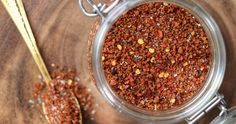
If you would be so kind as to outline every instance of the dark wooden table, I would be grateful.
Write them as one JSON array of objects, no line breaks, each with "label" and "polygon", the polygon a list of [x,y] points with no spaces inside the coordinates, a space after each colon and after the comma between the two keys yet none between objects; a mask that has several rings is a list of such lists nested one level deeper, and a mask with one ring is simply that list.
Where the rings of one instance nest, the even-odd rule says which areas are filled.
[{"label": "dark wooden table", "polygon": [[[48,67],[51,71],[50,64],[55,63],[68,66],[79,70],[81,79],[83,83],[92,89],[92,93],[98,106],[96,109],[95,121],[86,120],[87,123],[106,124],[129,124],[138,123],[133,120],[126,117],[113,109],[98,92],[94,84],[88,75],[88,67],[86,53],[88,35],[91,28],[95,21],[95,18],[89,18],[84,16],[79,9],[76,0],[24,0],[24,4],[34,33],[38,43],[39,48]],[[29,101],[32,97],[32,89],[33,83],[38,81],[39,72],[28,50],[21,37],[2,4],[0,4],[0,89],[0,124],[36,124],[47,123],[40,112],[33,108]],[[229,107],[236,106],[236,75],[236,0],[197,0],[201,3],[206,6],[218,23],[222,31],[225,41],[227,53],[227,65],[225,77],[219,93],[224,94]],[[200,122],[202,124],[208,123],[212,120],[218,111],[214,110],[202,118]]]}]

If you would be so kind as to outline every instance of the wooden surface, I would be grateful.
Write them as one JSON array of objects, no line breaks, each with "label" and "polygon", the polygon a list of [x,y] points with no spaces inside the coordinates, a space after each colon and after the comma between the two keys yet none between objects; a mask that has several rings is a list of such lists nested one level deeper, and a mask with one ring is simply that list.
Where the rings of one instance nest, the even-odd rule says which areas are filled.
[{"label": "wooden surface", "polygon": [[[24,0],[24,4],[34,33],[40,50],[47,65],[49,68],[51,63],[55,63],[68,66],[79,70],[82,82],[86,85],[91,88],[94,97],[99,106],[95,108],[97,112],[93,121],[86,120],[87,123],[106,124],[132,124],[137,122],[124,116],[116,111],[103,99],[90,79],[88,75],[88,68],[86,55],[87,41],[89,31],[95,21],[95,18],[89,18],[84,16],[79,9],[76,0]],[[38,81],[39,72],[28,50],[16,28],[1,3],[0,4],[0,84],[0,124],[42,124],[46,122],[41,113],[35,110],[29,102],[32,97],[32,87],[33,83]],[[224,37],[227,51],[227,65],[225,77],[219,93],[224,94],[229,107],[236,106],[236,75],[236,33],[236,0],[197,0],[202,4],[207,7],[220,26]],[[208,123],[218,111],[213,111],[199,121],[202,124]]]}]

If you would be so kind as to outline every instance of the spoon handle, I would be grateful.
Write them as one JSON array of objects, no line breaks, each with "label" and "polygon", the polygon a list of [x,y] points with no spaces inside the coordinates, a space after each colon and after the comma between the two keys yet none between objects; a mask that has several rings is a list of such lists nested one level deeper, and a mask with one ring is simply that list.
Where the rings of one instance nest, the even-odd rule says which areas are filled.
[{"label": "spoon handle", "polygon": [[45,65],[37,47],[36,42],[36,41],[33,34],[25,12],[22,0],[1,0],[6,9],[17,27],[29,49],[33,57],[33,58],[37,65],[44,79],[47,83],[51,80],[51,78]]}]

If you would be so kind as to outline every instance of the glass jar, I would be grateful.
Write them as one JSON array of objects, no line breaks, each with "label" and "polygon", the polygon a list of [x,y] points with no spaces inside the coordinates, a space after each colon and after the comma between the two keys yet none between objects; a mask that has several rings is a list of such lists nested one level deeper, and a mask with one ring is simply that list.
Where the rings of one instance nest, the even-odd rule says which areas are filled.
[{"label": "glass jar", "polygon": [[219,116],[218,116],[210,123],[213,124],[235,124],[236,120],[236,108],[234,107],[230,108],[230,109],[226,111],[226,114]]},{"label": "glass jar", "polygon": [[[91,62],[92,74],[94,77],[98,89],[107,101],[114,107],[120,111],[140,121],[145,123],[149,122],[168,123],[175,123],[181,121],[185,119],[188,123],[193,123],[206,113],[209,109],[220,103],[224,107],[223,96],[217,93],[220,86],[222,82],[224,75],[226,63],[226,55],[224,41],[220,30],[216,22],[206,10],[197,1],[189,0],[115,0],[110,6],[106,8],[102,3],[97,5],[91,0],[86,1],[92,6],[94,10],[92,13],[88,13],[84,8],[82,0],[79,0],[79,3],[82,10],[87,16],[95,16],[99,15],[101,18],[100,24],[97,27],[96,33],[93,34],[94,38],[91,45]],[[110,87],[105,77],[101,61],[101,53],[106,36],[112,25],[122,14],[131,9],[137,6],[147,2],[163,2],[175,4],[190,11],[200,21],[209,37],[212,50],[212,62],[210,70],[207,78],[204,85],[201,89],[193,98],[183,105],[179,107],[170,110],[153,112],[143,110],[129,104],[128,104],[117,96]],[[225,109],[222,109],[222,112],[225,112]]]}]

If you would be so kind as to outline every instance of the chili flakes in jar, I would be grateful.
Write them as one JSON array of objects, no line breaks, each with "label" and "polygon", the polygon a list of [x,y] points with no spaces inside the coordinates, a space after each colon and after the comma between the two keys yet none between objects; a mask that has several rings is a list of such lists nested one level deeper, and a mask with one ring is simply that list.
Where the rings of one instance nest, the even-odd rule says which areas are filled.
[{"label": "chili flakes in jar", "polygon": [[203,27],[197,18],[187,10],[174,4],[159,2],[149,2],[136,7],[123,14],[112,26],[106,37],[102,51],[102,63],[106,79],[113,90],[119,97],[128,103],[137,107],[147,110],[167,110],[184,104],[197,94],[204,84],[211,65],[211,51],[210,42]]}]

